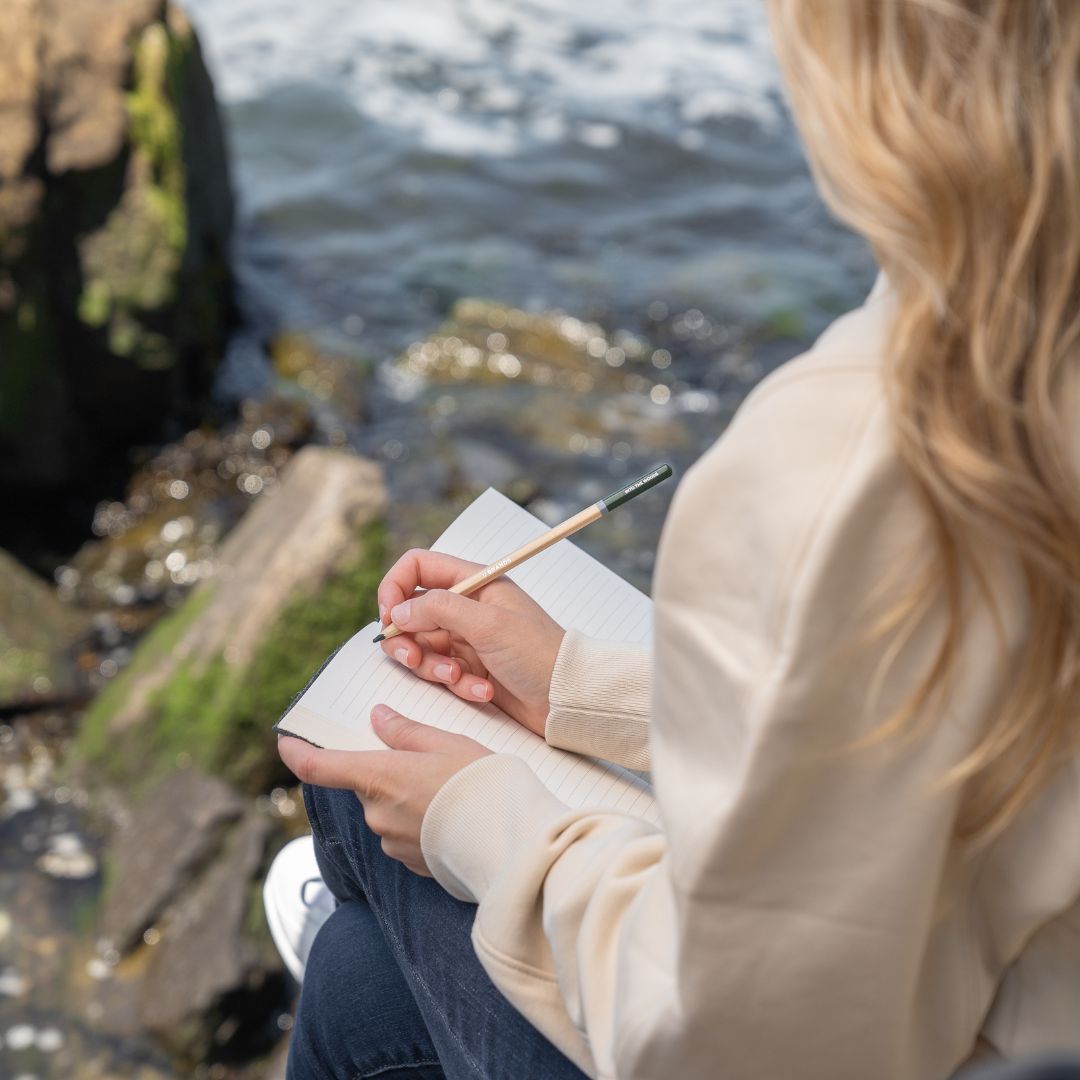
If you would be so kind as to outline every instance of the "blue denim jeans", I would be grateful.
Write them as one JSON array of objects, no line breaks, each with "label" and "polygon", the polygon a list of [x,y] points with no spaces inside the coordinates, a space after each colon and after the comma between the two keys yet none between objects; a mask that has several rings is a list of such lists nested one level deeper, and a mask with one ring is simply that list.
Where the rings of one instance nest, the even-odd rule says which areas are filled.
[{"label": "blue denim jeans", "polygon": [[322,877],[340,904],[318,933],[309,956],[290,1045],[287,1080],[360,1080],[366,1078],[424,1080],[582,1080],[585,1076],[503,998],[480,965],[469,940],[476,907],[454,899],[432,879],[419,877],[382,853],[379,838],[366,827],[361,805],[353,793],[304,785],[304,798]]}]

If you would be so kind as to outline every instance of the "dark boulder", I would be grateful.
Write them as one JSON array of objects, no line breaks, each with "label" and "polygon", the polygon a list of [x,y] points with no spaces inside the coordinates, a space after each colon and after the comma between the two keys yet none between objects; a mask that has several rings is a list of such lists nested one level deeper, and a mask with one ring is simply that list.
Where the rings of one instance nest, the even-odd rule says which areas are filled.
[{"label": "dark boulder", "polygon": [[91,483],[123,460],[130,444],[157,441],[172,423],[189,423],[203,411],[233,313],[229,245],[233,210],[223,133],[209,77],[191,24],[172,0],[5,0],[0,18],[0,490],[57,491]]}]

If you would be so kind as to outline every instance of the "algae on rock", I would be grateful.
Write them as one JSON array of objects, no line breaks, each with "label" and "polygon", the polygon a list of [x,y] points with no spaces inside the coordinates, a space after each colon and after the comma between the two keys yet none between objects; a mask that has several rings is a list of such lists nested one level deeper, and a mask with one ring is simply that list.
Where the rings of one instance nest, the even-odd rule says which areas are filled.
[{"label": "algae on rock", "polygon": [[175,765],[191,762],[250,791],[263,790],[283,775],[271,726],[329,653],[376,614],[375,590],[385,568],[384,490],[380,471],[375,464],[339,451],[307,446],[292,459],[275,496],[259,498],[225,542],[216,577],[199,586],[180,609],[158,624],[136,651],[131,664],[87,711],[72,764],[93,764],[124,789],[137,790]]},{"label": "algae on rock", "polygon": [[83,240],[79,252],[84,284],[78,307],[79,317],[90,326],[107,328],[110,350],[150,368],[168,366],[175,361],[174,345],[166,335],[152,330],[143,322],[144,315],[175,300],[187,238],[186,176],[179,119],[174,103],[180,98],[194,43],[190,26],[174,18],[175,28],[154,22],[141,33],[133,49],[134,88],[126,95],[130,149],[127,186],[121,201],[99,230]]},{"label": "algae on rock", "polygon": [[15,88],[0,103],[0,345],[4,359],[0,388],[0,481],[14,490],[58,489],[75,484],[90,486],[135,443],[156,441],[170,419],[188,425],[204,413],[215,366],[223,353],[233,314],[230,244],[233,210],[225,143],[213,89],[194,30],[174,0],[91,0],[71,5],[42,0],[19,0],[0,43],[0,83]]}]

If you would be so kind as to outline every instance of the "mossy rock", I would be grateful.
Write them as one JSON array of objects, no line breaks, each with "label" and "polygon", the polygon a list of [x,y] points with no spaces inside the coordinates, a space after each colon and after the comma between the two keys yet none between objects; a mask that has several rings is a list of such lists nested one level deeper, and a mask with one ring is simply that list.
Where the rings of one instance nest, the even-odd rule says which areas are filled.
[{"label": "mossy rock", "polygon": [[378,612],[374,593],[386,567],[385,497],[379,469],[373,463],[338,452],[308,446],[293,459],[274,498],[257,501],[222,549],[218,576],[197,589],[181,608],[160,622],[140,644],[130,665],[96,700],[86,714],[71,760],[75,768],[88,768],[134,795],[175,765],[192,763],[253,793],[288,778],[278,760],[272,726],[325,658]]},{"label": "mossy rock", "polygon": [[10,104],[0,138],[0,354],[0,481],[19,491],[93,484],[104,468],[124,459],[128,445],[158,440],[169,421],[190,425],[207,409],[214,370],[222,355],[234,315],[229,251],[233,206],[223,132],[213,90],[193,29],[177,4],[129,0],[91,0],[75,5],[49,5],[43,0],[26,0],[13,17],[20,48],[13,53],[0,45],[0,82],[22,88]]}]

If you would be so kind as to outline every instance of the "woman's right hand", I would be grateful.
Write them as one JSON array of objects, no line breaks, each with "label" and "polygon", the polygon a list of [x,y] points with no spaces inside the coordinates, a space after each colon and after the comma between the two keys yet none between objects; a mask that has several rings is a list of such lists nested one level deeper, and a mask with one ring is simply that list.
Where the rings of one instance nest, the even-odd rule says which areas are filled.
[{"label": "woman's right hand", "polygon": [[405,553],[384,577],[377,592],[382,625],[392,622],[405,632],[381,643],[384,652],[424,678],[448,686],[458,697],[475,702],[489,700],[528,729],[543,737],[549,706],[551,675],[565,631],[526,593],[506,576],[497,578],[466,597],[447,590],[484,567],[480,564],[423,549],[413,549]]}]

